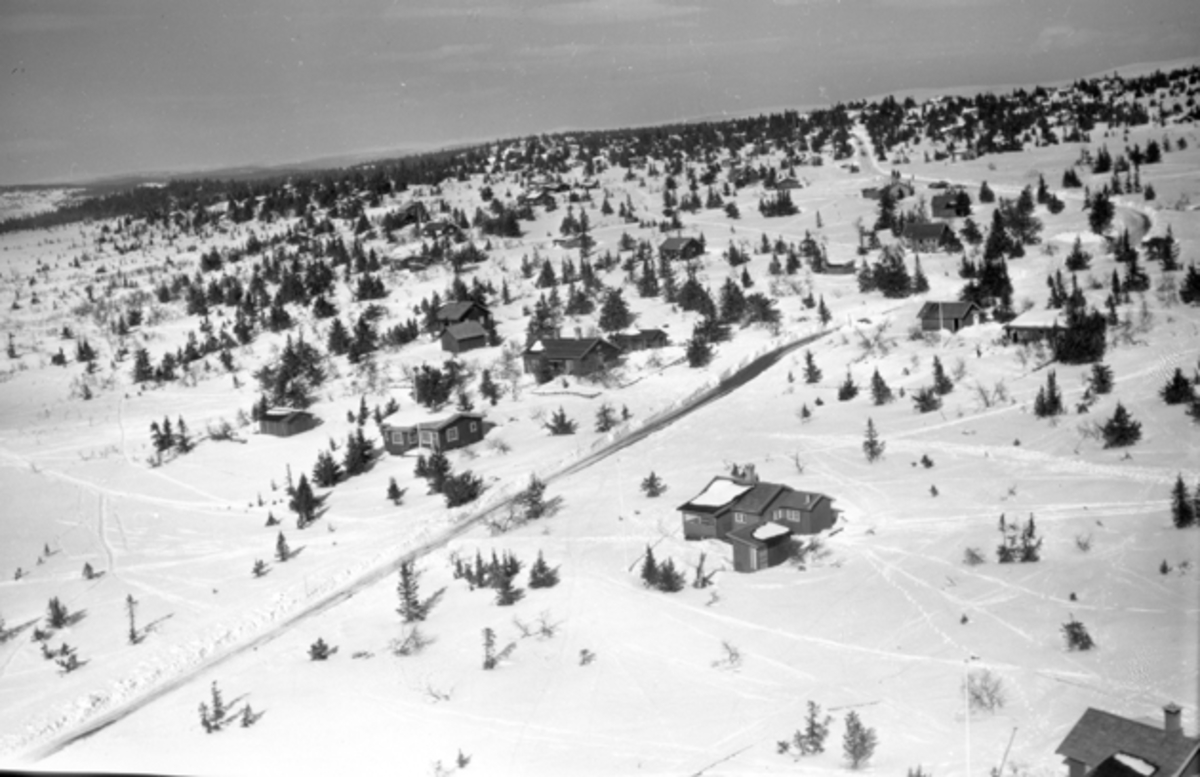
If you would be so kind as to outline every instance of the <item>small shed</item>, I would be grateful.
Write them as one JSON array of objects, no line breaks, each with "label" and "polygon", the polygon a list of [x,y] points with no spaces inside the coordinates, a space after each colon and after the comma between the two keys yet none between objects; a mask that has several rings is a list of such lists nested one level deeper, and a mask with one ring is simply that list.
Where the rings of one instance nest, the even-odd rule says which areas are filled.
[{"label": "small shed", "polygon": [[1021,344],[1050,339],[1055,331],[1065,329],[1065,319],[1061,311],[1057,309],[1033,309],[1020,314],[1004,326],[1006,340],[1013,344]]},{"label": "small shed", "polygon": [[936,301],[925,303],[918,314],[922,330],[927,332],[945,330],[956,333],[960,328],[977,324],[982,320],[983,311],[973,302],[948,302]]},{"label": "small shed", "polygon": [[659,247],[659,255],[669,260],[685,260],[695,258],[703,253],[704,248],[698,239],[691,237],[669,237]]},{"label": "small shed", "polygon": [[307,431],[317,425],[317,420],[315,416],[307,411],[301,409],[286,407],[272,407],[263,412],[259,419],[259,433],[280,437],[287,437]]},{"label": "small shed", "polygon": [[628,332],[615,333],[611,337],[612,343],[617,347],[626,352],[661,348],[669,345],[669,340],[665,331],[658,329],[638,329]]},{"label": "small shed", "polygon": [[468,321],[463,323],[452,324],[445,329],[441,335],[442,349],[453,354],[457,354],[479,348],[487,347],[487,333],[483,326],[476,321]]},{"label": "small shed", "polygon": [[727,536],[733,551],[733,566],[735,571],[750,573],[776,566],[786,561],[790,554],[790,543],[791,531],[786,527],[772,521],[764,524],[740,527],[730,532]]},{"label": "small shed", "polygon": [[466,446],[482,440],[488,430],[482,413],[460,412],[444,419],[412,421],[410,414],[395,414],[384,419],[380,426],[385,449],[391,455],[401,455],[414,448],[424,448],[434,451],[446,451]]}]

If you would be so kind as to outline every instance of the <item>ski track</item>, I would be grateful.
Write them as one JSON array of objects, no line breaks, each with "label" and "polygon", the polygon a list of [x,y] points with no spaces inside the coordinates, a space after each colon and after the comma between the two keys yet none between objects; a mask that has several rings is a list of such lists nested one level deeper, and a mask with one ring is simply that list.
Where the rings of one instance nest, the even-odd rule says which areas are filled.
[{"label": "ski track", "polygon": [[[421,545],[397,552],[380,552],[371,561],[332,575],[312,590],[283,599],[209,635],[202,635],[181,648],[172,648],[173,660],[162,659],[145,673],[113,681],[108,692],[95,692],[30,724],[24,734],[0,737],[0,755],[14,755],[32,761],[40,760],[101,729],[120,720],[223,663],[271,641],[301,623],[354,596],[394,573],[401,563],[421,557],[455,540],[512,502],[513,496],[505,489],[441,531],[423,531]],[[745,385],[793,351],[829,334],[826,330],[773,346],[747,359],[714,384],[648,419],[644,424],[616,438],[598,450],[579,456],[543,478],[546,484],[577,473],[637,443]],[[121,496],[196,510],[197,504],[149,497],[112,490],[60,472],[45,471],[49,475],[107,496]],[[0,447],[0,464],[38,469],[31,460]]]}]

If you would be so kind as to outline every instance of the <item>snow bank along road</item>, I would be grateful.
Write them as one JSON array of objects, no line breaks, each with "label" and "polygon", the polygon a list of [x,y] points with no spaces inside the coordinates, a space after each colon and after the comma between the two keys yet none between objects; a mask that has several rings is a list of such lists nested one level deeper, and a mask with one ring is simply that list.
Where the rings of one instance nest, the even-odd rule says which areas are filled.
[{"label": "snow bank along road", "polygon": [[[44,759],[118,722],[144,707],[192,682],[200,676],[234,658],[267,644],[299,624],[334,607],[397,572],[401,565],[419,558],[461,536],[492,515],[510,506],[517,499],[514,495],[467,517],[438,536],[398,557],[363,574],[334,591],[319,598],[252,638],[189,668],[138,697],[133,698],[69,731],[18,756],[21,761],[34,762]],[[641,427],[615,440],[544,478],[547,483],[576,474],[637,443],[753,380],[790,353],[828,335],[830,331],[822,331],[772,349],[682,405],[660,414]]]}]

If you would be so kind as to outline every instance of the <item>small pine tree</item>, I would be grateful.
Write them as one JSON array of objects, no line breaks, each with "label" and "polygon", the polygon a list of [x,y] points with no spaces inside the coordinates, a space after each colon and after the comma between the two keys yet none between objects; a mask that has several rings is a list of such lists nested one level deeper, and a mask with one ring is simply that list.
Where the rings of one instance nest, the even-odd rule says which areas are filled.
[{"label": "small pine tree", "polygon": [[705,366],[710,363],[713,355],[713,349],[707,338],[699,333],[694,333],[692,337],[687,341],[685,354],[690,368],[699,368]]},{"label": "small pine tree", "polygon": [[327,643],[322,638],[318,638],[315,642],[310,645],[309,652],[310,661],[323,661],[327,659],[331,653],[331,649]]},{"label": "small pine tree", "polygon": [[652,588],[657,587],[659,578],[659,569],[657,564],[651,547],[647,546],[640,574],[644,586]]},{"label": "small pine tree", "polygon": [[540,550],[537,559],[530,568],[529,577],[529,587],[533,589],[554,587],[559,581],[559,572],[557,567],[551,568],[545,561]]},{"label": "small pine tree", "polygon": [[498,606],[511,606],[524,597],[524,590],[515,586],[512,575],[504,574],[499,574],[494,581],[493,586],[496,591],[496,596],[495,601]]},{"label": "small pine tree", "polygon": [[839,386],[838,393],[838,397],[839,401],[848,401],[856,397],[859,391],[858,385],[854,383],[851,373],[847,370],[845,381]]},{"label": "small pine tree", "polygon": [[1063,624],[1061,628],[1069,650],[1087,651],[1095,647],[1095,643],[1084,625],[1072,616],[1069,621]]},{"label": "small pine tree", "polygon": [[832,315],[825,303],[822,295],[819,300],[818,307],[817,309],[819,318],[823,326],[827,326],[832,319]]},{"label": "small pine tree", "polygon": [[641,483],[641,490],[649,497],[654,498],[659,496],[666,491],[666,486],[653,470]]},{"label": "small pine tree", "polygon": [[1166,404],[1172,405],[1192,402],[1195,398],[1194,390],[1192,384],[1183,374],[1181,368],[1177,367],[1172,377],[1160,390],[1160,396]]},{"label": "small pine tree", "polygon": [[252,573],[255,578],[259,578],[266,574],[267,566],[265,562],[261,559],[256,559],[252,568]]},{"label": "small pine tree", "polygon": [[398,506],[401,502],[406,489],[400,489],[394,477],[390,477],[387,489],[386,498],[392,502],[393,504]]},{"label": "small pine tree", "polygon": [[597,412],[595,422],[595,431],[603,433],[607,432],[616,426],[617,420],[613,407],[607,403],[603,403]]},{"label": "small pine tree", "polygon": [[822,377],[822,371],[816,366],[812,351],[805,351],[805,363],[804,372],[805,382],[809,384],[814,384],[819,382]]},{"label": "small pine tree", "polygon": [[132,596],[132,594],[127,594],[125,602],[128,618],[128,630],[127,637],[129,644],[134,645],[141,641],[141,637],[136,626],[136,607],[138,603]]},{"label": "small pine tree", "polygon": [[863,450],[868,462],[873,463],[879,459],[883,454],[887,444],[879,440],[879,436],[872,419],[868,418],[864,441],[862,445]]},{"label": "small pine tree", "polygon": [[67,607],[60,601],[58,597],[53,597],[48,601],[47,618],[48,626],[52,629],[60,629],[65,627],[70,619]]},{"label": "small pine tree", "polygon": [[1141,423],[1134,420],[1119,401],[1113,415],[1101,428],[1105,448],[1131,446],[1141,438]]},{"label": "small pine tree", "polygon": [[1194,502],[1180,473],[1172,490],[1171,499],[1171,510],[1172,520],[1175,526],[1180,529],[1189,527],[1195,524],[1197,516]]},{"label": "small pine tree", "polygon": [[1064,410],[1061,394],[1057,386],[1055,370],[1048,371],[1046,387],[1039,388],[1034,404],[1034,413],[1039,418],[1051,417],[1061,414]]},{"label": "small pine tree", "polygon": [[424,620],[428,613],[427,605],[420,600],[419,583],[420,572],[416,570],[412,561],[406,561],[400,565],[397,592],[400,602],[397,612],[401,615],[405,623],[411,623]]},{"label": "small pine tree", "polygon": [[561,407],[553,414],[549,423],[545,424],[545,428],[549,430],[551,434],[557,436],[574,434],[576,430],[577,426],[576,422],[566,416],[564,409]]},{"label": "small pine tree", "polygon": [[1097,362],[1092,365],[1092,369],[1088,379],[1089,381],[1089,390],[1095,395],[1102,395],[1110,393],[1113,387],[1113,372],[1111,367],[1102,363]]},{"label": "small pine tree", "polygon": [[279,562],[286,562],[291,557],[290,549],[284,535],[281,530],[277,536],[276,547],[276,557]]},{"label": "small pine tree", "polygon": [[943,396],[953,391],[954,385],[951,379],[947,376],[938,356],[934,356],[933,361],[933,377],[934,379],[933,388],[936,393]]},{"label": "small pine tree", "polygon": [[795,744],[802,755],[823,753],[826,740],[828,736],[832,717],[827,715],[822,716],[820,707],[810,699],[807,704],[807,711],[804,730],[795,735]]},{"label": "small pine tree", "polygon": [[877,368],[873,374],[871,381],[871,391],[874,404],[878,406],[889,403],[894,400],[893,392],[881,376]]},{"label": "small pine tree", "polygon": [[676,568],[672,559],[668,558],[658,566],[656,588],[660,591],[670,593],[678,592],[685,587],[685,579],[682,573]]},{"label": "small pine tree", "polygon": [[872,757],[877,745],[877,736],[875,730],[863,725],[856,712],[852,710],[847,715],[845,721],[846,728],[843,743],[844,754],[852,769],[857,769],[864,763]]}]

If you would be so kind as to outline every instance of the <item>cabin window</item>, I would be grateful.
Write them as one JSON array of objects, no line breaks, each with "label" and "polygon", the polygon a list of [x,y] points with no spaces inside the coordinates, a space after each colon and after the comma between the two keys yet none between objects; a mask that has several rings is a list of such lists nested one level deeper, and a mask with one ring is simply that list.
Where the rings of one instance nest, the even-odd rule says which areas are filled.
[{"label": "cabin window", "polygon": [[779,517],[788,522],[799,523],[801,520],[801,514],[800,510],[783,508],[779,512]]},{"label": "cabin window", "polygon": [[477,430],[477,423],[475,422],[470,422],[469,427],[470,432],[475,433]]},{"label": "cabin window", "polygon": [[423,430],[419,432],[420,445],[432,445],[434,438],[433,432]]},{"label": "cabin window", "polygon": [[402,431],[397,430],[392,432],[392,443],[398,445],[404,445],[404,436]]},{"label": "cabin window", "polygon": [[733,517],[735,523],[743,524],[748,522],[748,517],[746,513],[742,512],[735,512]]},{"label": "cabin window", "polygon": [[458,440],[458,430],[456,427],[452,427],[447,430],[447,442],[454,442]]}]

